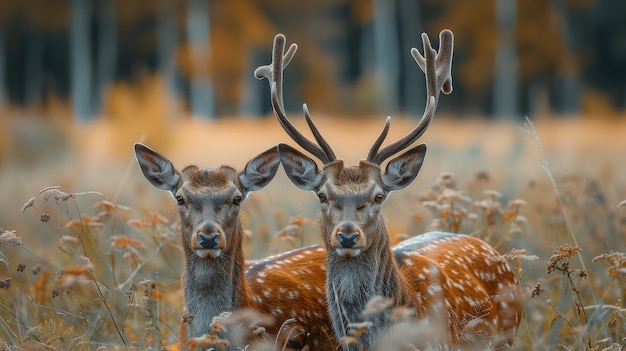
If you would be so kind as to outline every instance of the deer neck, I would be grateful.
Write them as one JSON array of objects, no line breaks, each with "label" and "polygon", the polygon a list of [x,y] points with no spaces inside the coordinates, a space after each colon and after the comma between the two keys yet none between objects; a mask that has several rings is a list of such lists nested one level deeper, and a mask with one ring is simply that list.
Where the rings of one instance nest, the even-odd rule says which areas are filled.
[{"label": "deer neck", "polygon": [[214,259],[202,259],[187,249],[185,253],[185,270],[183,278],[185,302],[185,306],[188,313],[194,316],[193,322],[189,329],[189,337],[196,337],[209,332],[212,319],[224,312],[231,312],[249,306],[249,289],[245,275],[245,259],[241,242],[236,242],[242,235],[242,227],[239,220],[235,232],[227,237],[236,240],[229,245],[230,249],[226,250],[218,257]]},{"label": "deer neck", "polygon": [[376,228],[377,233],[370,236],[379,240],[355,257],[348,258],[339,256],[333,249],[329,248],[327,255],[328,268],[327,281],[327,298],[332,322],[336,335],[340,337],[346,335],[347,324],[371,321],[374,325],[359,339],[364,343],[365,349],[373,349],[375,336],[390,323],[387,310],[372,314],[364,317],[362,313],[370,299],[378,296],[392,299],[394,306],[412,307],[414,303],[411,298],[411,293],[408,286],[402,277],[389,243],[386,229],[383,223]]}]

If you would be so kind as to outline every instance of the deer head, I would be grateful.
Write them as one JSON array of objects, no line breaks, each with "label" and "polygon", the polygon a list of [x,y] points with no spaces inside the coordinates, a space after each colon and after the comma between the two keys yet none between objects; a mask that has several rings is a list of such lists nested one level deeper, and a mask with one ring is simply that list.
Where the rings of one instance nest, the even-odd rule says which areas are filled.
[{"label": "deer head", "polygon": [[414,47],[410,52],[426,76],[428,102],[423,115],[416,127],[405,136],[386,146],[381,148],[389,129],[391,120],[388,116],[382,131],[371,147],[366,158],[356,166],[347,167],[335,155],[330,145],[323,137],[311,119],[307,106],[303,106],[304,115],[316,142],[311,141],[295,128],[286,115],[282,99],[282,72],[293,56],[297,48],[294,43],[284,55],[285,37],[279,34],[275,37],[272,64],[258,68],[255,73],[258,79],[266,78],[270,81],[272,104],[276,117],[283,128],[295,142],[324,164],[321,171],[315,161],[297,150],[285,144],[279,144],[280,159],[290,180],[299,188],[315,192],[321,205],[326,247],[341,256],[354,257],[380,240],[388,238],[375,235],[382,224],[380,213],[381,206],[391,191],[403,189],[415,179],[423,162],[427,145],[421,144],[410,149],[387,163],[383,172],[381,166],[384,161],[409,147],[423,134],[434,117],[440,91],[449,94],[452,90],[451,70],[453,47],[453,33],[446,29],[440,33],[440,49],[437,53],[431,46],[427,34],[422,34],[424,57]]},{"label": "deer head", "polygon": [[169,191],[177,202],[182,225],[183,245],[188,258],[195,257],[202,259],[215,259],[238,243],[242,238],[229,237],[240,227],[239,216],[240,207],[250,192],[261,189],[273,179],[279,164],[277,148],[273,147],[249,161],[242,172],[238,173],[232,167],[224,166],[214,169],[202,169],[196,166],[189,166],[178,172],[168,159],[141,143],[136,143],[134,147],[137,160],[144,175],[151,184],[160,189]]}]

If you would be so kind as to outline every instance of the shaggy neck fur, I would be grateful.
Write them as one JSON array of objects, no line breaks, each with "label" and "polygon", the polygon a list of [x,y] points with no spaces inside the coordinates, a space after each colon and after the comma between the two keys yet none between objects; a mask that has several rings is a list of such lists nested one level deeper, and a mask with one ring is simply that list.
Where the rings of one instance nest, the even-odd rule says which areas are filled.
[{"label": "shaggy neck fur", "polygon": [[245,278],[245,261],[241,243],[237,242],[241,237],[241,224],[239,220],[234,233],[227,235],[230,242],[227,249],[218,257],[214,259],[202,259],[187,247],[185,247],[185,270],[183,279],[185,298],[185,306],[188,313],[194,316],[193,321],[188,327],[188,338],[197,337],[210,332],[210,326],[214,317],[218,316],[223,312],[231,312],[249,306],[247,282]]},{"label": "shaggy neck fur", "polygon": [[[376,234],[367,236],[376,239],[366,251],[362,251],[357,257],[347,258],[338,256],[336,252],[327,245],[328,255],[327,296],[330,314],[335,334],[340,337],[346,335],[348,323],[356,323],[370,321],[373,325],[366,333],[359,337],[363,344],[365,351],[374,349],[376,337],[390,325],[387,310],[365,316],[361,315],[371,298],[378,296],[392,298],[394,306],[414,307],[415,302],[411,297],[411,293],[401,274],[389,244],[387,232],[385,227],[381,220],[376,228]],[[358,350],[357,345],[352,345],[346,350]]]}]

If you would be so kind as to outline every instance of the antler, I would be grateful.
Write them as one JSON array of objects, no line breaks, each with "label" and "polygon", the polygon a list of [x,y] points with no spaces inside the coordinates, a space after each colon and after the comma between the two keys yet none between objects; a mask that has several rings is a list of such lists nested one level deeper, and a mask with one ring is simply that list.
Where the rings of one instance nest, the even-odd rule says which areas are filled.
[{"label": "antler", "polygon": [[367,156],[367,160],[373,163],[380,165],[384,160],[393,155],[406,148],[419,138],[425,131],[434,117],[439,97],[439,92],[442,91],[446,94],[452,93],[452,80],[451,71],[454,39],[453,34],[450,30],[444,29],[440,34],[440,41],[439,52],[436,52],[431,46],[429,38],[426,33],[422,33],[422,38],[424,50],[424,55],[423,57],[415,47],[410,50],[413,57],[426,76],[426,81],[428,101],[424,113],[417,126],[405,136],[381,149],[379,149],[388,132],[390,121],[388,116],[383,130],[372,146]]},{"label": "antler", "polygon": [[306,150],[313,154],[325,164],[329,163],[337,159],[328,142],[323,137],[312,121],[306,104],[303,105],[303,111],[308,125],[312,132],[317,144],[313,142],[303,135],[288,119],[285,112],[283,98],[283,71],[287,66],[295,54],[297,48],[297,44],[291,44],[286,54],[284,52],[286,37],[281,34],[277,34],[274,39],[272,54],[273,58],[271,64],[259,67],[254,72],[256,78],[259,79],[267,78],[270,84],[271,90],[271,100],[273,109],[278,120],[282,127],[293,140]]}]

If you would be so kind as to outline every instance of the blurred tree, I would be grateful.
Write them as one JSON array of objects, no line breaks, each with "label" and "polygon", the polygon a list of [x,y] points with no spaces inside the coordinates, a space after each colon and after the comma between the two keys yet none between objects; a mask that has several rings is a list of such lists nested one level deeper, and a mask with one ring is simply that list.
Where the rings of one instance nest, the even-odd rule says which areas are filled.
[{"label": "blurred tree", "polygon": [[199,116],[207,118],[215,118],[215,108],[213,86],[205,63],[208,62],[211,55],[211,46],[209,41],[211,28],[209,18],[209,0],[188,0],[187,29],[188,46],[190,63],[190,88],[189,92],[190,110],[192,116]]},{"label": "blurred tree", "polygon": [[378,111],[394,113],[401,109],[411,114],[419,113],[425,105],[422,75],[407,51],[412,47],[422,48],[419,33],[425,30],[437,46],[437,33],[444,28],[453,29],[456,37],[454,65],[455,93],[441,102],[441,108],[453,108],[466,114],[517,116],[545,111],[573,114],[599,106],[624,108],[626,103],[626,27],[621,15],[626,9],[626,2],[611,0],[478,0],[470,2],[446,0],[320,0],[315,2],[280,0],[231,1],[185,0],[132,1],[120,0],[2,0],[0,4],[0,100],[26,105],[45,105],[49,94],[67,98],[77,119],[88,119],[99,111],[106,91],[113,81],[137,82],[149,75],[157,74],[163,77],[172,100],[167,115],[176,116],[186,101],[192,114],[209,116],[238,114],[263,115],[270,110],[268,85],[256,81],[251,74],[258,65],[267,63],[272,36],[278,32],[286,33],[289,41],[299,43],[300,51],[286,76],[285,102],[287,109],[299,109],[302,102],[309,102],[314,112],[322,110],[367,113]]},{"label": "blurred tree", "polygon": [[176,58],[176,52],[181,40],[177,23],[178,7],[179,6],[176,0],[159,0],[157,10],[156,36],[157,38],[157,69],[163,77],[166,87],[167,97],[166,106],[167,109],[166,114],[170,120],[180,113],[178,101],[183,95],[181,85],[182,83],[177,69]]},{"label": "blurred tree", "polygon": [[[415,47],[423,54],[423,47],[420,35],[424,30],[422,9],[419,1],[411,0],[398,0],[398,10],[400,22],[400,35],[402,44],[400,49],[401,73],[401,90],[402,106],[405,113],[416,115],[420,114],[426,104],[426,90],[423,81],[423,74],[410,54],[410,48]],[[431,40],[435,40],[436,33],[431,33]]]},{"label": "blurred tree", "polygon": [[117,39],[118,35],[117,30],[117,18],[115,14],[115,1],[110,0],[108,1],[99,1],[96,3],[97,25],[97,39],[95,44],[97,45],[97,54],[93,102],[93,111],[96,112],[101,110],[107,88],[114,82],[118,57],[117,52]]},{"label": "blurred tree", "polygon": [[495,67],[493,87],[493,115],[497,118],[512,118],[518,116],[517,101],[518,96],[517,89],[517,57],[515,41],[516,14],[517,0],[495,0],[496,42],[496,52]]},{"label": "blurred tree", "polygon": [[396,16],[396,8],[394,0],[374,0],[374,45],[375,69],[378,88],[376,92],[378,110],[387,113],[391,111],[397,111],[399,108],[399,91],[400,83],[398,38]]},{"label": "blurred tree", "polygon": [[2,21],[0,21],[0,111],[8,105],[8,94],[6,84],[7,80],[6,71],[6,56],[9,54],[6,52],[5,31],[5,27]]},{"label": "blurred tree", "polygon": [[71,51],[71,89],[72,109],[74,117],[81,121],[85,121],[92,117],[93,112],[92,101],[92,60],[89,34],[90,30],[91,7],[92,5],[91,0],[71,0],[71,7],[70,45]]}]

